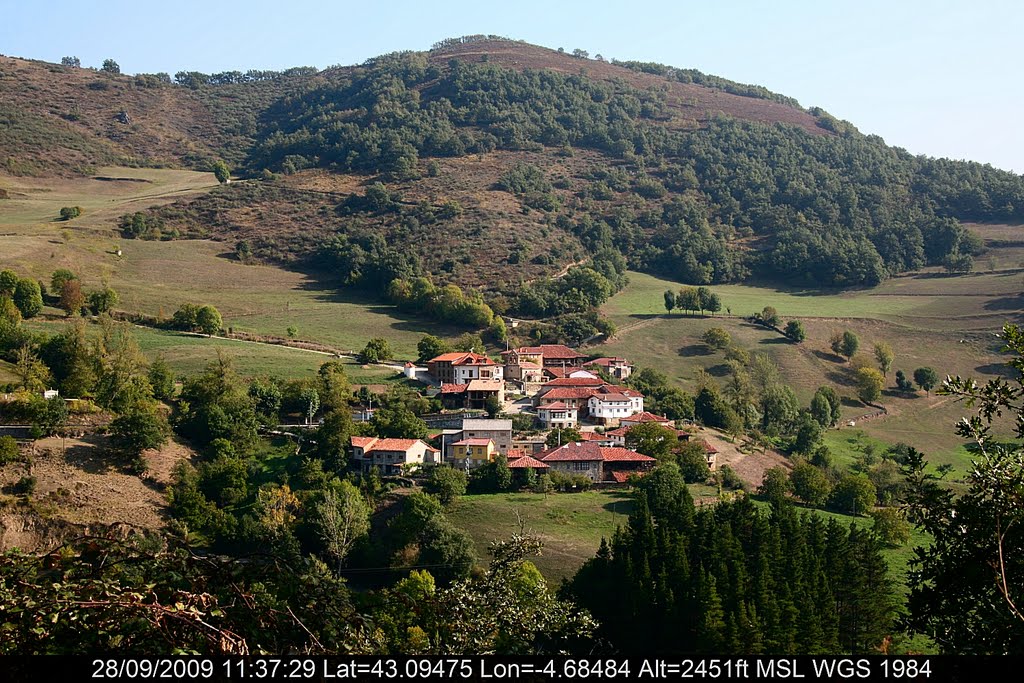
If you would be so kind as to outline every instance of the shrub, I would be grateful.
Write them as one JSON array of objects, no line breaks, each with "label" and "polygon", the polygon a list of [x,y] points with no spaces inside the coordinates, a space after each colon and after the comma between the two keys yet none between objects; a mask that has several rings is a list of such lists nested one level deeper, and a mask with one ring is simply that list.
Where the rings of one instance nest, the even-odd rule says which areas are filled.
[{"label": "shrub", "polygon": [[68,207],[62,207],[60,210],[60,215],[61,219],[66,221],[80,216],[83,212],[82,208],[78,206],[72,206]]}]

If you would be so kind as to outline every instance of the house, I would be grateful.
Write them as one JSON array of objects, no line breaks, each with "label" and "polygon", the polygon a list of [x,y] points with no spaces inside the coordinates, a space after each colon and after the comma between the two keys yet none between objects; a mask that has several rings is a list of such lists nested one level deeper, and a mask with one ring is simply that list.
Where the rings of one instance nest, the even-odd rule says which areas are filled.
[{"label": "house", "polygon": [[549,466],[551,471],[557,471],[572,475],[583,475],[595,482],[605,482],[624,483],[630,474],[644,474],[654,467],[656,459],[624,448],[614,447],[603,447],[593,442],[574,442],[541,452],[536,457]]},{"label": "house", "polygon": [[664,416],[659,416],[645,411],[641,411],[620,420],[620,425],[625,427],[648,422],[655,422],[663,426],[671,428],[674,427],[674,421]]},{"label": "house", "polygon": [[461,440],[472,439],[488,439],[494,443],[496,451],[508,456],[513,448],[512,425],[512,419],[463,419],[461,430],[445,430],[442,444],[445,460],[450,462],[453,455],[453,448],[455,443]]},{"label": "house", "polygon": [[352,436],[350,441],[353,452],[353,460],[359,465],[361,472],[368,472],[376,467],[382,475],[402,475],[403,467],[414,468],[424,464],[437,464],[440,451],[419,440]]},{"label": "house", "polygon": [[453,352],[440,355],[427,362],[427,370],[440,384],[466,384],[475,379],[499,380],[503,379],[503,367],[486,356],[470,352]]},{"label": "house", "polygon": [[47,400],[53,399],[59,397],[59,390],[53,389],[43,390],[42,394],[43,398]]},{"label": "house", "polygon": [[504,381],[496,379],[474,379],[464,384],[442,384],[439,396],[443,406],[447,409],[485,409],[489,397],[494,396],[501,405],[505,401],[504,389]]},{"label": "house", "polygon": [[545,428],[558,428],[575,427],[578,423],[578,412],[576,408],[570,406],[565,403],[557,401],[540,406],[537,410],[539,418]]},{"label": "house", "polygon": [[[527,455],[535,455],[547,448],[546,437],[537,435],[533,436],[521,436],[513,437],[512,444],[513,449]],[[509,456],[511,460],[511,452]]]},{"label": "house", "polygon": [[632,375],[633,367],[625,358],[615,357],[603,357],[585,363],[583,367],[594,367],[602,369],[611,376],[623,381]]},{"label": "house", "polygon": [[581,417],[587,414],[588,402],[589,398],[595,393],[595,389],[590,387],[555,387],[539,397],[538,411],[546,405],[557,403],[563,404],[572,409],[578,411],[578,416]]},{"label": "house", "polygon": [[507,382],[515,382],[524,394],[534,394],[538,389],[547,379],[543,368],[540,364],[528,361],[522,361],[516,364],[506,364],[504,368],[504,376]]},{"label": "house", "polygon": [[585,356],[564,345],[541,345],[532,347],[521,347],[503,352],[502,356],[506,358],[506,364],[518,364],[523,360],[539,364],[545,367],[578,367]]},{"label": "house", "polygon": [[565,378],[583,378],[600,379],[600,377],[591,371],[578,368],[568,367],[559,367],[550,366],[542,368],[547,379],[550,380]]},{"label": "house", "polygon": [[634,413],[631,398],[623,393],[615,392],[611,393],[601,393],[593,395],[588,399],[588,411],[592,420],[605,425],[617,425],[621,419]]},{"label": "house", "polygon": [[528,455],[523,455],[513,460],[509,460],[508,467],[513,470],[530,468],[539,473],[545,473],[551,468],[547,464]]},{"label": "house", "polygon": [[598,388],[608,383],[597,377],[590,376],[588,377],[566,377],[554,379],[545,383],[538,392],[538,397],[543,397],[544,394],[553,389],[562,388]]},{"label": "house", "polygon": [[449,463],[456,467],[469,470],[474,469],[493,460],[498,455],[498,451],[493,440],[482,438],[470,438],[460,440],[451,444]]}]

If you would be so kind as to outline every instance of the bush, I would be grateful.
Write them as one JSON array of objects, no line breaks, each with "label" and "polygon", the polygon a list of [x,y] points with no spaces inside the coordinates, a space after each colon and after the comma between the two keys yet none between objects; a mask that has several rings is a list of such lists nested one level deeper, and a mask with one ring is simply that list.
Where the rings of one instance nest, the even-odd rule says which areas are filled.
[{"label": "bush", "polygon": [[6,436],[0,436],[0,466],[16,461],[20,458],[20,452],[17,443],[13,437]]},{"label": "bush", "polygon": [[30,495],[35,491],[37,483],[36,477],[32,476],[23,476],[16,483],[13,488],[15,494]]},{"label": "bush", "polygon": [[71,207],[62,207],[60,210],[60,218],[66,221],[80,216],[83,212],[82,208],[77,206],[73,206]]}]

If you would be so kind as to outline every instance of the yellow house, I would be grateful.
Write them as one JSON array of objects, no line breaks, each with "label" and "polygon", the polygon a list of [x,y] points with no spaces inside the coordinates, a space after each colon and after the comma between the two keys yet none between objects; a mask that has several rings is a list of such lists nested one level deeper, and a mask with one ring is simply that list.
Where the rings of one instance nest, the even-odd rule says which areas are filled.
[{"label": "yellow house", "polygon": [[499,452],[493,440],[481,438],[470,438],[461,440],[451,444],[452,464],[467,469],[473,469],[494,460]]}]

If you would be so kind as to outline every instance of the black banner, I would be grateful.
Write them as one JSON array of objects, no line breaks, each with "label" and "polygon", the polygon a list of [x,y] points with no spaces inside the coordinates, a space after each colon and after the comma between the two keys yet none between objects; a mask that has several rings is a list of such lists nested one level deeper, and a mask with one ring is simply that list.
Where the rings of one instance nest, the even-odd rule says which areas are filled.
[{"label": "black banner", "polygon": [[194,657],[39,656],[0,658],[0,681],[137,681],[141,680],[230,681],[292,680],[297,681],[582,681],[707,681],[895,681],[936,682],[976,680],[1005,671],[1020,671],[1024,657],[873,656],[715,657],[512,657],[490,656],[445,657],[436,656],[268,657]]}]

